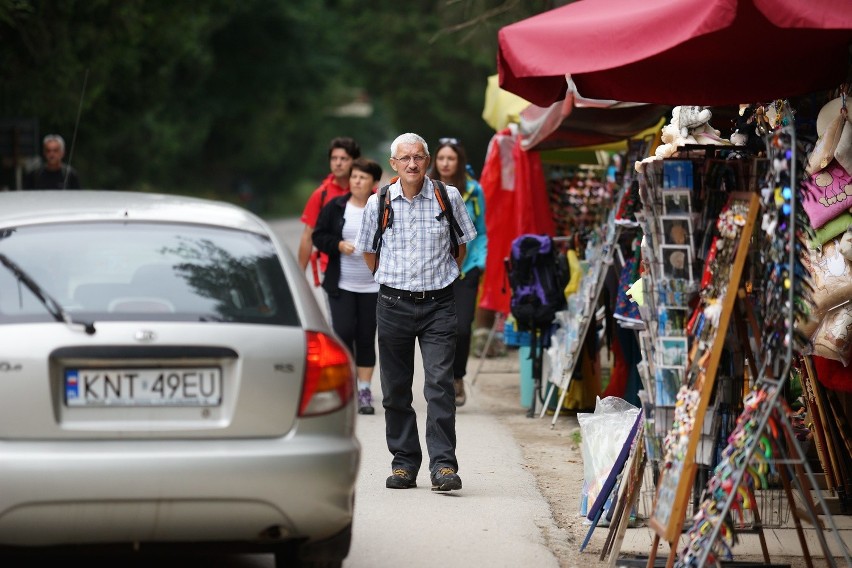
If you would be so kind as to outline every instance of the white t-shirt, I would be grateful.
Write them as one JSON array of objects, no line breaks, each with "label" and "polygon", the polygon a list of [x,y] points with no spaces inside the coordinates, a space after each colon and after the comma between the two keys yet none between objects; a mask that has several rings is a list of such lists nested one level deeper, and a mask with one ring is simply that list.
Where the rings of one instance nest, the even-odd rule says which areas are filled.
[{"label": "white t-shirt", "polygon": [[[352,255],[340,254],[340,280],[338,285],[340,289],[360,293],[378,292],[379,286],[366,264],[362,254],[356,250]],[[364,208],[355,206],[350,199],[346,204],[344,215],[344,223],[342,233],[342,239],[354,243],[361,224]]]}]

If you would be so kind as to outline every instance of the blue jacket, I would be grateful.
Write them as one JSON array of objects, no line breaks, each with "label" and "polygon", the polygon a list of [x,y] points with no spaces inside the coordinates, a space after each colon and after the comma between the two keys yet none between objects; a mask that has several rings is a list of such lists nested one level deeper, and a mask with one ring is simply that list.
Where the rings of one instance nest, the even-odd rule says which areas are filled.
[{"label": "blue jacket", "polygon": [[477,231],[477,235],[472,241],[467,243],[465,258],[461,267],[462,276],[474,268],[478,267],[484,271],[486,262],[487,250],[487,239],[485,221],[485,202],[483,189],[477,181],[468,177],[465,189],[462,194],[469,215]]}]

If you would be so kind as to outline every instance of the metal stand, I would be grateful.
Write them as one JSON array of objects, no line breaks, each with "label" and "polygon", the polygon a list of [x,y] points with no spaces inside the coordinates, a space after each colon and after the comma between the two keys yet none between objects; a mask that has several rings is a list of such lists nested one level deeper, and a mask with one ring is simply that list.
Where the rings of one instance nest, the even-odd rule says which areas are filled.
[{"label": "metal stand", "polygon": [[[616,225],[610,241],[605,243],[602,249],[603,259],[600,261],[602,265],[592,293],[581,317],[576,346],[567,356],[568,358],[558,387],[561,391],[551,424],[551,429],[554,428],[570,385],[575,368],[579,359],[580,353],[590,326],[593,320],[598,300],[606,279],[609,268],[612,264],[614,252],[617,248],[622,226]],[[551,383],[544,401],[544,405],[539,418],[543,417],[545,413],[554,391],[557,387],[555,383]]]},{"label": "metal stand", "polygon": [[471,386],[475,385],[492,342],[497,332],[502,329],[505,323],[505,315],[501,312],[497,312],[495,315],[495,320],[489,332],[486,342],[480,355],[476,370],[471,380]]},{"label": "metal stand", "polygon": [[[752,442],[742,449],[741,467],[735,470],[729,479],[734,488],[739,487],[743,481],[743,477],[762,436],[767,433],[768,423],[773,412],[777,411],[777,423],[783,430],[782,435],[787,454],[774,461],[781,470],[781,478],[797,521],[799,513],[794,511],[795,503],[792,499],[792,481],[802,498],[807,520],[816,530],[816,534],[827,564],[833,567],[837,565],[829,547],[818,516],[817,504],[812,501],[810,488],[819,488],[805,455],[797,441],[788,416],[779,399],[786,377],[777,381],[763,378],[761,385],[772,388],[769,396],[753,419],[758,420],[758,425],[751,437]],[[852,564],[847,546],[840,535],[820,491],[816,490],[815,494],[825,521],[835,536],[840,552],[847,565]],[[719,514],[720,518],[725,518],[738,495],[738,491],[734,490],[729,493]],[[723,525],[720,523],[713,525],[708,541],[715,542]],[[704,566],[712,549],[708,545],[699,558],[698,566]],[[809,556],[799,522],[797,522],[797,531],[806,556]],[[783,447],[780,442],[775,447]]]},{"label": "metal stand", "polygon": [[[543,344],[543,336],[544,330],[535,329],[530,331],[531,343],[530,356],[532,359],[532,377],[534,384],[531,405],[526,414],[527,418],[534,418],[537,400],[541,398],[542,380],[543,356],[544,351]],[[546,411],[549,399],[543,403],[542,414]]]}]

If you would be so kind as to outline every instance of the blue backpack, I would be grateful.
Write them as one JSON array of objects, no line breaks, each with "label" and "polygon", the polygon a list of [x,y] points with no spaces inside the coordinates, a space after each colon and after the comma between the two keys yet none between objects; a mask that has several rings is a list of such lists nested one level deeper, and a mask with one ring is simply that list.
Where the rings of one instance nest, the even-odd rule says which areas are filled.
[{"label": "blue backpack", "polygon": [[528,331],[548,329],[554,320],[556,312],[567,307],[564,289],[569,280],[569,269],[565,255],[556,250],[552,238],[546,235],[526,234],[519,236],[512,241],[510,256],[506,261],[511,293],[510,310],[517,322],[518,331]]}]

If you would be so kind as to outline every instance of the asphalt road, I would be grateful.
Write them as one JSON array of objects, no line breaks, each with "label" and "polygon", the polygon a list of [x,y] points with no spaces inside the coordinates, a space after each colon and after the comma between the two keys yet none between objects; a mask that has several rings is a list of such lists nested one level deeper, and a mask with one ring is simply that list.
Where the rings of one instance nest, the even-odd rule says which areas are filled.
[{"label": "asphalt road", "polygon": [[[457,428],[459,472],[465,486],[460,492],[432,493],[426,462],[417,477],[418,488],[406,490],[385,489],[385,479],[390,473],[390,455],[385,444],[383,412],[379,404],[374,416],[358,416],[357,435],[362,445],[362,463],[357,484],[353,544],[345,566],[351,568],[405,566],[412,567],[529,566],[544,567],[559,566],[557,559],[545,544],[543,533],[557,531],[548,503],[536,487],[535,479],[523,466],[522,454],[509,429],[478,406],[476,397],[470,397],[457,414]],[[270,223],[281,242],[295,253],[302,227],[298,220],[282,220]],[[425,402],[422,395],[423,379],[422,365],[418,358],[415,377],[415,406],[424,454]],[[380,398],[378,368],[374,377],[374,398]],[[318,298],[324,303],[321,289],[317,289]]]}]

